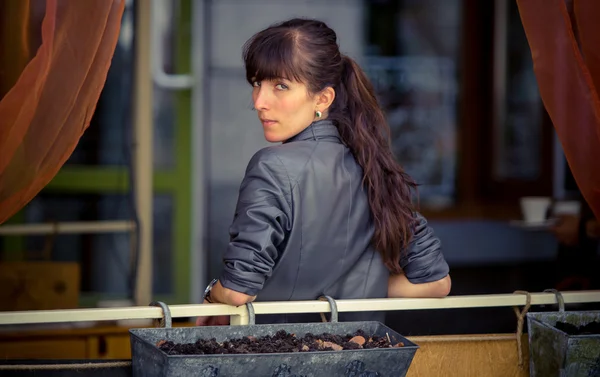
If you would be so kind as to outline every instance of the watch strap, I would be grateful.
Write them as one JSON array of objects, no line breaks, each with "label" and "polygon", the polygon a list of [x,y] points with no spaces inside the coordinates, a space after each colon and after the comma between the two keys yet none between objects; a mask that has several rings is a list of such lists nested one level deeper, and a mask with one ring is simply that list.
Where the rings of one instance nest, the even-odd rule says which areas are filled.
[{"label": "watch strap", "polygon": [[210,297],[211,290],[218,281],[218,279],[213,279],[208,285],[205,290],[204,292],[203,299],[204,300],[208,301],[209,303],[213,303],[213,302]]}]

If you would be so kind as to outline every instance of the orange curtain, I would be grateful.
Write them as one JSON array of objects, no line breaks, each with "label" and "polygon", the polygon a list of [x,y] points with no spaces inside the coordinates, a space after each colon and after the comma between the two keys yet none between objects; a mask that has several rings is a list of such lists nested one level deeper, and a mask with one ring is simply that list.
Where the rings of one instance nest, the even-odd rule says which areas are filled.
[{"label": "orange curtain", "polygon": [[600,28],[597,24],[600,14],[600,0],[517,0],[521,18],[530,47],[533,59],[534,67],[542,100],[551,118],[575,179],[583,196],[594,212],[596,218],[600,219],[600,116]]},{"label": "orange curtain", "polygon": [[31,49],[29,45],[30,5],[30,0],[0,0],[0,58],[0,99],[10,90],[31,58]]},{"label": "orange curtain", "polygon": [[[5,66],[12,61],[11,67],[19,74],[18,79],[0,101],[0,224],[24,206],[52,179],[74,150],[81,136],[88,126],[104,84],[118,38],[125,0],[46,0],[44,17],[41,28],[41,43],[34,56],[30,58],[25,41],[27,33],[31,32],[28,23],[30,0],[5,0],[5,4],[12,4],[10,11],[1,13],[20,17],[19,22],[11,22],[20,26],[9,35],[13,43],[3,43],[2,58]],[[11,54],[6,54],[6,46],[22,46],[12,49]]]}]

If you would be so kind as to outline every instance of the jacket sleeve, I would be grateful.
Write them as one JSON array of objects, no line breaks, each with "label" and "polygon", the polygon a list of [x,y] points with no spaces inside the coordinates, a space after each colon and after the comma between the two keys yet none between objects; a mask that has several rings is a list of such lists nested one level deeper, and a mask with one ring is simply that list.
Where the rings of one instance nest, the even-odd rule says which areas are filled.
[{"label": "jacket sleeve", "polygon": [[400,260],[400,265],[409,281],[415,284],[431,282],[439,280],[443,278],[449,274],[449,267],[442,254],[441,243],[439,239],[428,225],[427,221],[421,214],[417,213],[416,216],[417,221],[412,239],[407,249],[402,254]]},{"label": "jacket sleeve", "polygon": [[258,152],[250,161],[241,185],[234,219],[230,228],[230,242],[223,256],[224,268],[219,280],[224,287],[239,292],[252,296],[257,295],[270,275],[279,255],[280,247],[288,237],[290,229],[291,209],[288,201],[290,193],[290,183],[285,168],[277,156],[269,152],[268,148]]}]

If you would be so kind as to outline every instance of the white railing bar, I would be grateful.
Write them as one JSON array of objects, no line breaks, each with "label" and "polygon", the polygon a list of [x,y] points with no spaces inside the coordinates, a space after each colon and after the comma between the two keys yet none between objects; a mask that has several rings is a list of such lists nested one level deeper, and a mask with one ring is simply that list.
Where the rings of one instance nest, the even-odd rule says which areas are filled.
[{"label": "white railing bar", "polygon": [[[0,325],[39,324],[70,322],[105,321],[110,321],[136,319],[158,319],[163,316],[161,307],[138,306],[136,307],[108,308],[74,309],[60,310],[43,310],[21,311],[6,312],[0,313]],[[243,315],[247,312],[245,307],[236,307],[225,305],[177,305],[169,306],[172,318],[205,315],[210,316],[219,315]]]},{"label": "white railing bar", "polygon": [[[526,302],[526,296],[522,294],[495,294],[493,295],[474,295],[452,296],[440,299],[380,299],[336,300],[338,312],[413,310],[467,308],[524,306]],[[0,313],[0,325],[7,325],[91,321],[162,318],[162,308],[141,306],[121,308],[102,308],[6,312]],[[261,302],[253,303],[255,314],[313,313],[330,312],[329,304],[324,301],[287,301],[285,302]],[[243,316],[247,314],[245,306],[237,307],[217,304],[203,305],[169,305],[172,318],[185,317],[224,315]],[[600,290],[592,291],[561,292],[565,304],[590,303],[600,302]],[[556,296],[552,293],[531,293],[531,305],[549,305],[556,304]]]},{"label": "white railing bar", "polygon": [[[521,294],[494,294],[492,295],[469,295],[451,296],[441,299],[408,298],[398,299],[369,299],[347,300],[336,300],[338,312],[379,311],[412,310],[441,309],[522,306],[526,304],[526,296]],[[277,314],[323,312],[328,311],[329,304],[325,302],[312,302],[262,302],[254,304],[255,314]],[[600,290],[594,291],[561,292],[565,304],[600,302]],[[556,296],[552,293],[531,293],[531,305],[540,305],[556,304]]]},{"label": "white railing bar", "polygon": [[136,227],[135,222],[126,220],[118,220],[114,221],[100,221],[78,222],[35,223],[25,224],[4,225],[0,226],[0,235],[37,235],[60,234],[102,233],[125,232],[133,231]]}]

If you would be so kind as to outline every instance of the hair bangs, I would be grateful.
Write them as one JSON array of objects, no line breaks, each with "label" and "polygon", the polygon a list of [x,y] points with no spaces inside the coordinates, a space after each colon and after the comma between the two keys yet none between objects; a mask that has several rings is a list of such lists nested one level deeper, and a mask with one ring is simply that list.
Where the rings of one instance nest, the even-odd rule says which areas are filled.
[{"label": "hair bangs", "polygon": [[256,81],[280,79],[285,79],[300,82],[304,79],[299,60],[296,54],[295,38],[289,32],[282,36],[283,30],[273,30],[273,32],[268,34],[257,34],[247,45],[244,50],[244,61],[246,69],[246,80],[251,84]]}]

